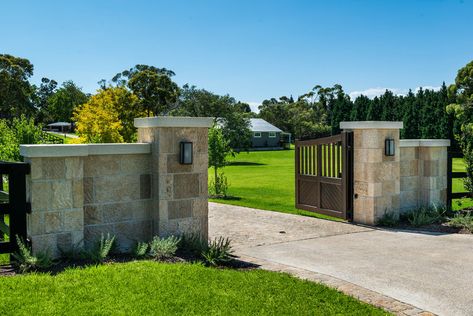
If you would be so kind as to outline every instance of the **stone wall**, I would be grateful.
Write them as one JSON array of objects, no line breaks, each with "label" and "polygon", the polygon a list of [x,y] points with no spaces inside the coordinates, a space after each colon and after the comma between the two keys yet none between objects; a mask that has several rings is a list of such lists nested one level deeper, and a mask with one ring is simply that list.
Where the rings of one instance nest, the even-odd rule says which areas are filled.
[{"label": "stone wall", "polygon": [[401,140],[401,202],[400,211],[402,212],[425,205],[430,205],[435,204],[440,205],[445,204],[447,191],[447,150],[450,143],[448,140]]},{"label": "stone wall", "polygon": [[[372,225],[388,210],[399,208],[400,178],[399,130],[402,126],[402,122],[343,122],[340,127],[349,130],[353,130],[354,138],[354,221]],[[385,156],[385,138],[392,138],[395,142],[395,156]]]},{"label": "stone wall", "polygon": [[[207,150],[208,144],[208,127],[211,122],[207,119],[200,122],[194,120],[193,124],[189,124],[189,118],[174,118],[175,122],[170,127],[164,119],[157,120],[153,118],[135,119],[135,124],[138,128],[138,141],[145,143],[153,143],[152,164],[156,167],[153,172],[153,182],[158,185],[154,188],[157,198],[154,202],[159,204],[159,211],[154,217],[156,233],[162,236],[173,235],[178,235],[184,232],[194,232],[199,234],[204,238],[208,238],[208,154]],[[181,141],[193,142],[193,165],[179,165],[179,145]],[[194,125],[188,128],[184,126]]]},{"label": "stone wall", "polygon": [[[341,122],[340,128],[353,131],[354,135],[354,221],[372,225],[387,212],[393,212],[397,214],[402,211],[411,210],[423,205],[440,204],[446,204],[447,170],[447,149],[450,143],[448,140],[399,140],[400,130],[403,126],[402,122]],[[395,140],[395,156],[385,156],[385,142],[387,138]]]},{"label": "stone wall", "polygon": [[[178,118],[167,117],[136,120],[139,127],[139,140],[144,143],[132,144],[43,145],[21,145],[20,150],[22,155],[31,166],[31,174],[27,178],[28,196],[33,210],[28,216],[28,234],[34,252],[49,251],[54,258],[64,251],[83,248],[89,249],[105,233],[115,234],[120,251],[130,251],[138,241],[148,241],[155,235],[165,236],[186,233],[197,233],[206,239],[208,234],[207,173],[208,154],[207,149],[207,131],[212,119],[204,118]],[[179,165],[179,142],[184,140],[193,142],[194,162],[190,165]]]}]

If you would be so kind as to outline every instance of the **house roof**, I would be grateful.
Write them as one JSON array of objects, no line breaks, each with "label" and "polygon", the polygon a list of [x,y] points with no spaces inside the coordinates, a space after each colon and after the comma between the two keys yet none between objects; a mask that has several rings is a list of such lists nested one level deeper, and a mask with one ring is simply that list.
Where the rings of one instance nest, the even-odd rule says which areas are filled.
[{"label": "house roof", "polygon": [[250,130],[253,132],[282,132],[282,130],[262,119],[256,118],[251,118],[250,121]]}]

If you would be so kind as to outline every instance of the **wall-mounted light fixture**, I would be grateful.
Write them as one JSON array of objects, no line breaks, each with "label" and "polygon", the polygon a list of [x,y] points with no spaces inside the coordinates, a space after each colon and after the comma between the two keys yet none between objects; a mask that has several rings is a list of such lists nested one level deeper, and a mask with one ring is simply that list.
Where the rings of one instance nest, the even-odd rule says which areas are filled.
[{"label": "wall-mounted light fixture", "polygon": [[390,138],[386,139],[385,140],[385,155],[388,156],[394,156],[395,154],[395,143],[394,139]]},{"label": "wall-mounted light fixture", "polygon": [[180,142],[180,164],[192,164],[193,162],[193,143],[191,142]]}]

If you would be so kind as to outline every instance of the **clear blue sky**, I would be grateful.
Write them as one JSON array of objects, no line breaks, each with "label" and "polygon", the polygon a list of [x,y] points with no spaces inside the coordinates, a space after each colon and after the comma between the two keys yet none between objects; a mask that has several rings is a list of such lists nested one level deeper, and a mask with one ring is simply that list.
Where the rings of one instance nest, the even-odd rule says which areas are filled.
[{"label": "clear blue sky", "polygon": [[53,78],[60,82],[71,79],[88,92],[94,92],[100,79],[109,79],[116,73],[139,63],[169,68],[176,72],[175,80],[180,84],[190,83],[220,94],[229,94],[242,101],[258,103],[267,98],[293,94],[297,96],[320,84],[325,86],[340,83],[347,92],[364,91],[375,88],[391,88],[399,91],[420,86],[439,86],[443,81],[452,82],[458,69],[473,59],[473,1],[389,1],[385,0],[371,1],[229,1],[46,1],[2,1],[0,8],[0,52],[28,58],[35,66],[35,83],[42,77]]}]

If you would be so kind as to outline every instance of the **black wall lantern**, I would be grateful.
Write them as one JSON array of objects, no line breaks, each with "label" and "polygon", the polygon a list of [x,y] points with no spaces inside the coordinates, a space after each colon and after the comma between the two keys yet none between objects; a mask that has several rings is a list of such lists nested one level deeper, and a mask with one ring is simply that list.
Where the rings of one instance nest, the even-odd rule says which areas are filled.
[{"label": "black wall lantern", "polygon": [[192,164],[193,162],[193,143],[191,142],[180,142],[180,164]]},{"label": "black wall lantern", "polygon": [[394,156],[395,154],[395,143],[394,139],[390,138],[386,139],[385,140],[385,155],[388,156]]}]

